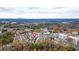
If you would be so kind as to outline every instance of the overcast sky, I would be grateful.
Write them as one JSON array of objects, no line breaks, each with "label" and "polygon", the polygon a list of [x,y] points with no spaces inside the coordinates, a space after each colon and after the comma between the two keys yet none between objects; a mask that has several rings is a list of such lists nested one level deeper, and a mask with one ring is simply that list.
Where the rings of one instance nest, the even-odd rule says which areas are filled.
[{"label": "overcast sky", "polygon": [[0,0],[0,18],[79,18],[79,1],[77,0]]}]

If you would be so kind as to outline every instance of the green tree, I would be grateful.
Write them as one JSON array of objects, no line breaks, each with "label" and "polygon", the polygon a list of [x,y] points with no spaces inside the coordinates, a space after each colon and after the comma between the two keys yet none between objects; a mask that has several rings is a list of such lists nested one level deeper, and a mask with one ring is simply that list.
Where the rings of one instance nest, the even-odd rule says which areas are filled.
[{"label": "green tree", "polygon": [[69,51],[76,51],[76,49],[71,43],[67,43],[67,46],[65,46],[66,50]]},{"label": "green tree", "polygon": [[3,45],[9,44],[9,43],[13,42],[13,40],[14,34],[10,32],[8,32],[4,33],[4,34],[0,36],[0,43],[2,46],[3,48]]}]

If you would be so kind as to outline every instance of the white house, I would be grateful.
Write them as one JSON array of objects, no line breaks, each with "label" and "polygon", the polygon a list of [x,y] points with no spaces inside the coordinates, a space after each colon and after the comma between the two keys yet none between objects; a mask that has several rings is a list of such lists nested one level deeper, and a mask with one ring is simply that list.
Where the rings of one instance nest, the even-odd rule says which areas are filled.
[{"label": "white house", "polygon": [[2,33],[2,31],[0,31],[0,36]]},{"label": "white house", "polygon": [[77,35],[78,33],[79,32],[75,31],[71,33],[74,35]]},{"label": "white house", "polygon": [[65,40],[68,38],[67,34],[62,33],[58,33],[58,39]]},{"label": "white house", "polygon": [[72,43],[76,45],[79,45],[79,37],[71,36],[68,37],[71,39],[72,39]]}]

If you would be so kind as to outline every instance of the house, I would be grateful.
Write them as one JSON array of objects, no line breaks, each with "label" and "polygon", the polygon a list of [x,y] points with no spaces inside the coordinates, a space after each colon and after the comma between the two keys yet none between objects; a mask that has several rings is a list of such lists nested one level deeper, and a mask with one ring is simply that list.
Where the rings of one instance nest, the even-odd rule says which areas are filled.
[{"label": "house", "polygon": [[2,35],[2,31],[0,29],[0,35]]},{"label": "house", "polygon": [[72,43],[79,46],[79,36],[69,36],[69,38],[70,38]]},{"label": "house", "polygon": [[42,29],[41,29],[43,34],[50,34],[49,30],[46,28]]},{"label": "house", "polygon": [[67,34],[62,33],[58,33],[58,39],[65,40],[68,38]]},{"label": "house", "polygon": [[77,31],[73,31],[72,34],[73,35],[77,35],[79,33]]},{"label": "house", "polygon": [[52,33],[52,38],[62,40],[66,40],[68,37],[68,35],[63,33]]}]

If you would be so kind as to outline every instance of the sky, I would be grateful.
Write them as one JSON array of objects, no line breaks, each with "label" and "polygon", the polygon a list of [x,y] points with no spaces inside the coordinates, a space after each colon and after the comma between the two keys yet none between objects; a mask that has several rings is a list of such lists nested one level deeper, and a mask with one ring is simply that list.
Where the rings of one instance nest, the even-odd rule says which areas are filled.
[{"label": "sky", "polygon": [[79,2],[78,4],[79,1],[77,0],[0,0],[0,18],[79,18]]}]

